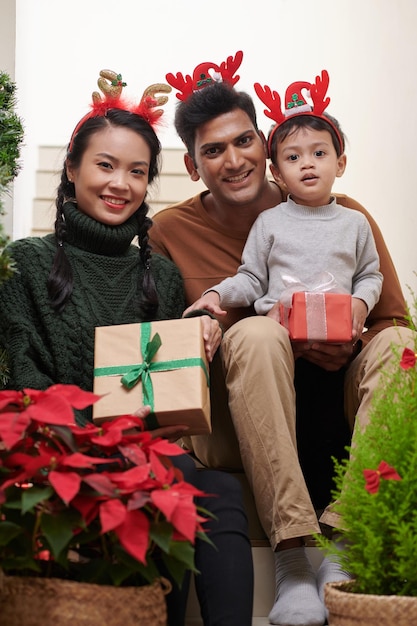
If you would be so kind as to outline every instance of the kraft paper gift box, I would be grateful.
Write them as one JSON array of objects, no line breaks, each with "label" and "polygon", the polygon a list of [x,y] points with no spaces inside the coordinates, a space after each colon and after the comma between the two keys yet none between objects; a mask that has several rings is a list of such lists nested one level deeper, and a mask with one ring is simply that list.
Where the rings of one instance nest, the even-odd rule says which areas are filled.
[{"label": "kraft paper gift box", "polygon": [[288,309],[280,304],[280,320],[289,332],[290,338],[294,341],[317,341],[333,343],[343,343],[351,341],[352,333],[351,295],[321,292],[295,292],[292,297],[292,307]]},{"label": "kraft paper gift box", "polygon": [[153,410],[147,420],[149,428],[179,424],[191,427],[186,434],[207,434],[211,432],[208,363],[205,354],[201,319],[196,317],[175,320],[97,327],[95,331],[94,393],[104,396],[93,405],[93,422],[98,424],[121,415],[132,414],[143,405],[150,405]]}]

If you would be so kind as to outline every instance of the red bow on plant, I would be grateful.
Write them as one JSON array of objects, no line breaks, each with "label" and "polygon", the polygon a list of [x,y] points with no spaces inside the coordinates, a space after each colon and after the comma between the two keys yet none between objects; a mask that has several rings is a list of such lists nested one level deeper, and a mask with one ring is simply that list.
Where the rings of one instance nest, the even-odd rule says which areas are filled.
[{"label": "red bow on plant", "polygon": [[362,470],[366,481],[365,489],[371,494],[375,494],[379,491],[380,479],[382,478],[386,480],[402,480],[401,478],[394,468],[384,461],[381,461],[379,465],[377,470],[372,470],[368,469]]},{"label": "red bow on plant", "polygon": [[409,348],[405,348],[403,352],[402,357],[400,363],[400,367],[406,370],[413,368],[416,364],[417,356],[414,352],[414,351]]}]

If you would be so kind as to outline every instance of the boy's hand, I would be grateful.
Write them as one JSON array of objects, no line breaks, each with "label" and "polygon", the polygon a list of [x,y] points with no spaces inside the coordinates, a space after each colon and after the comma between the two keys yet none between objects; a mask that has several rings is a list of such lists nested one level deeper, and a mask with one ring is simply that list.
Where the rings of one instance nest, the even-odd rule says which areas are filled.
[{"label": "boy's hand", "polygon": [[209,291],[196,301],[190,306],[185,310],[183,316],[192,311],[198,309],[205,309],[215,315],[224,316],[228,312],[220,308],[220,298],[218,293],[214,291]]},{"label": "boy's hand", "polygon": [[367,306],[364,301],[358,298],[352,297],[352,338],[355,343],[361,337],[366,319],[368,312]]}]

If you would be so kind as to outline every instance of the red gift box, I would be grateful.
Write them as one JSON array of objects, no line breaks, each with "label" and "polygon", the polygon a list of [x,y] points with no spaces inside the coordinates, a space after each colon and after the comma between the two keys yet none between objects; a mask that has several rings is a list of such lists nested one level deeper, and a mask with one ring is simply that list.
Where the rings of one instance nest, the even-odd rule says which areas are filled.
[{"label": "red gift box", "polygon": [[352,337],[351,295],[319,292],[295,292],[292,297],[292,307],[288,309],[280,304],[280,320],[282,325],[286,327],[292,341],[317,341],[333,343],[343,343],[351,341]]}]

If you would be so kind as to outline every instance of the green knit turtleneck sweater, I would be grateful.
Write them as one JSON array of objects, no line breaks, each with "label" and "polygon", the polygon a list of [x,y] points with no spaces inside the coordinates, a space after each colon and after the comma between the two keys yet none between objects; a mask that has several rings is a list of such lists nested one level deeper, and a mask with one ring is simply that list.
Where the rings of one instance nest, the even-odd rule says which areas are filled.
[{"label": "green knit turtleneck sweater", "polygon": [[[18,272],[0,288],[0,341],[7,351],[10,368],[9,389],[31,388],[44,389],[54,383],[75,384],[86,390],[92,390],[94,359],[94,327],[107,325],[140,322],[137,306],[143,274],[143,268],[137,246],[131,244],[138,231],[136,214],[123,224],[115,227],[102,224],[79,211],[74,204],[66,203],[64,213],[68,237],[64,246],[74,274],[74,288],[70,299],[62,313],[55,313],[48,302],[47,282],[56,249],[55,238],[53,234],[40,238],[31,237],[13,242],[8,247],[8,251],[16,263]],[[180,318],[185,308],[182,281],[179,271],[170,261],[159,255],[152,255],[152,269],[159,297],[159,308],[155,320]]]}]

